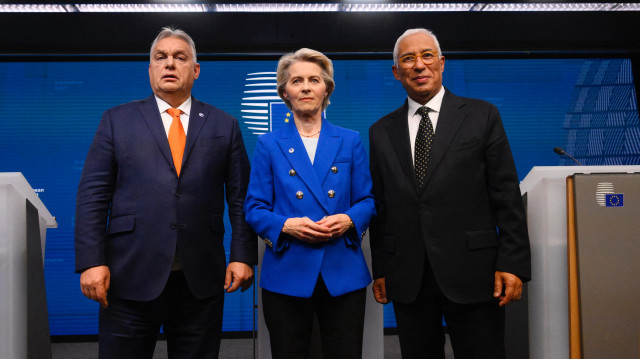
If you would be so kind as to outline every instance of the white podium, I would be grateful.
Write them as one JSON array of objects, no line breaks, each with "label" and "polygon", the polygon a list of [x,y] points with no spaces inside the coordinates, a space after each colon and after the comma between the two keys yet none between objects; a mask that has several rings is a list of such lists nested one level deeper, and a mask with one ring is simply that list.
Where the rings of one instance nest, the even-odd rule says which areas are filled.
[{"label": "white podium", "polygon": [[587,174],[594,173],[627,173],[640,172],[640,166],[557,166],[555,167],[534,167],[520,184],[521,193],[526,196],[525,200],[531,248],[532,266],[532,280],[528,284],[529,359],[570,358],[569,335],[569,305],[567,243],[566,177],[579,173]]},{"label": "white podium", "polygon": [[[362,357],[369,359],[384,359],[384,329],[383,306],[375,301],[371,288],[371,283],[366,289],[367,292],[365,314]],[[256,358],[261,359],[272,359],[268,331],[264,318],[259,283],[262,261],[265,249],[264,241],[260,240],[259,251],[259,261],[255,285],[258,291],[258,303],[257,307],[258,311],[258,337],[258,344],[255,348],[256,352]],[[316,322],[313,330],[308,359],[322,358],[322,354],[319,335],[319,329]],[[371,271],[371,260],[369,238],[368,230],[362,241],[362,249],[370,271]]]},{"label": "white podium", "polygon": [[44,252],[46,236],[46,228],[56,228],[57,223],[35,193],[21,173],[0,173],[0,358],[7,359],[42,358],[51,358],[51,352],[44,280]]}]

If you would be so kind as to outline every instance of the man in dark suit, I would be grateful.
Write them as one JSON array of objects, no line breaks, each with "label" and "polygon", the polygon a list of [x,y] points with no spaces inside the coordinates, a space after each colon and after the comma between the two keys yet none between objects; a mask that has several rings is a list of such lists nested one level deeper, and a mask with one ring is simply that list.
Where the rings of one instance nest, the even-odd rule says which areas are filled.
[{"label": "man in dark suit", "polygon": [[[224,293],[249,288],[253,280],[253,266],[257,261],[257,238],[244,219],[243,208],[250,168],[237,120],[224,112],[191,97],[191,89],[200,72],[193,40],[182,30],[163,28],[151,46],[149,73],[153,96],[118,106],[104,113],[86,159],[78,190],[75,229],[76,271],[81,273],[80,283],[83,295],[100,303],[99,324],[100,358],[152,358],[160,326],[167,335],[169,358],[217,358],[221,336]],[[229,265],[227,266],[223,247],[225,196],[227,201],[232,231]]]},{"label": "man in dark suit", "polygon": [[405,32],[397,41],[394,50],[393,74],[402,84],[409,97],[404,105],[377,121],[370,129],[370,156],[374,195],[378,202],[378,217],[372,222],[370,235],[373,260],[374,296],[379,303],[393,301],[403,358],[444,358],[444,337],[442,316],[446,321],[455,356],[459,358],[504,358],[504,305],[521,297],[522,282],[530,279],[530,252],[525,215],[512,154],[496,107],[484,101],[455,96],[441,85],[445,60],[435,36],[426,29],[413,29]]}]

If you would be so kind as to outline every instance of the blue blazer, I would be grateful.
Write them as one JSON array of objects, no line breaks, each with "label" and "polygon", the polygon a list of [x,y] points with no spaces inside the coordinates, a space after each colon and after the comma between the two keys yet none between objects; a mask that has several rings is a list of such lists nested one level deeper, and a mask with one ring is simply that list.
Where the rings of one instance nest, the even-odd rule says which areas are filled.
[{"label": "blue blazer", "polygon": [[[330,294],[336,296],[366,287],[372,281],[360,246],[362,238],[375,211],[375,206],[371,191],[372,185],[366,153],[357,132],[331,125],[324,119],[313,166],[293,121],[281,129],[260,136],[256,146],[245,207],[247,221],[267,244],[262,264],[260,287],[274,292],[299,297],[311,297],[320,273]],[[314,221],[340,212],[350,216],[355,226],[342,236],[323,243],[312,244],[296,239],[281,232],[285,221],[293,217],[307,217]]]},{"label": "blue blazer", "polygon": [[111,273],[110,295],[132,300],[150,300],[156,298],[165,287],[177,247],[188,286],[196,297],[205,298],[222,292],[226,265],[223,238],[225,230],[223,220],[226,196],[232,230],[230,260],[254,265],[257,261],[257,244],[255,235],[244,219],[243,205],[249,178],[250,167],[237,120],[219,109],[193,99],[180,178],[176,174],[168,141],[154,96],[145,99],[121,105],[106,111],[103,115],[85,162],[77,194],[75,233],[76,259],[76,271],[99,265],[108,265]]}]

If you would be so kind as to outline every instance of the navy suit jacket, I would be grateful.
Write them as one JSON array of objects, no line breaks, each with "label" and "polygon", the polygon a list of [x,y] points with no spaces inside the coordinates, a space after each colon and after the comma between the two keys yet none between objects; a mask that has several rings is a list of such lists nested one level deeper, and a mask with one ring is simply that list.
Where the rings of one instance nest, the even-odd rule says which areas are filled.
[{"label": "navy suit jacket", "polygon": [[224,112],[212,106],[193,99],[180,178],[176,173],[167,137],[154,95],[143,100],[135,101],[112,108],[104,113],[86,159],[77,194],[75,231],[76,271],[99,265],[107,265],[111,273],[110,295],[131,300],[150,300],[156,298],[165,287],[177,248],[187,282],[193,294],[200,299],[223,292],[226,263],[223,245],[225,196],[228,204],[232,233],[230,260],[254,265],[257,261],[257,248],[255,235],[244,219],[243,204],[249,179],[250,166],[237,120]]},{"label": "navy suit jacket", "polygon": [[[260,286],[272,292],[301,297],[311,297],[320,273],[331,296],[341,295],[367,286],[371,279],[360,245],[363,236],[375,211],[374,201],[371,192],[371,178],[367,163],[367,156],[357,132],[331,125],[327,120],[323,121],[313,165],[293,121],[276,131],[260,136],[255,150],[250,183],[245,205],[247,220],[267,244],[262,264]],[[315,222],[326,216],[343,213],[350,216],[355,228],[349,230],[342,236],[322,243],[312,244],[291,237],[281,232],[287,218],[306,216]]]},{"label": "navy suit jacket", "polygon": [[370,154],[373,189],[377,202],[378,215],[371,225],[371,242],[374,278],[385,277],[387,295],[389,299],[405,303],[414,302],[420,288],[425,260],[425,252],[439,286],[450,300],[461,304],[493,300],[494,271],[510,272],[526,282],[530,277],[530,253],[526,219],[520,192],[518,178],[509,145],[497,108],[493,105],[484,101],[456,96],[447,90],[444,95],[423,187],[419,189],[414,173],[407,119],[408,106],[406,102],[403,106],[374,123],[370,129]]}]

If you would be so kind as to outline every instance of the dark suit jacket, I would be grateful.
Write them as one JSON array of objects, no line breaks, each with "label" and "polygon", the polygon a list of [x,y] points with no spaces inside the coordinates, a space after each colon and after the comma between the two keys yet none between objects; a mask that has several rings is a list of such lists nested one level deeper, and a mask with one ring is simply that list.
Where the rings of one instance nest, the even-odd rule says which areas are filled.
[{"label": "dark suit jacket", "polygon": [[513,273],[526,282],[530,277],[530,253],[525,214],[512,154],[496,107],[484,101],[459,97],[446,91],[444,96],[433,143],[424,187],[418,188],[413,169],[407,120],[408,103],[374,123],[370,129],[370,156],[374,195],[377,201],[378,216],[372,223],[370,232],[374,278],[386,277],[387,298],[407,304],[415,300],[420,286],[425,256],[425,252],[440,288],[450,300],[460,303],[488,301],[493,297],[494,274],[496,270]]},{"label": "dark suit jacket", "polygon": [[161,293],[167,281],[177,247],[186,279],[193,294],[200,299],[222,292],[226,265],[223,244],[224,225],[223,220],[225,194],[227,200],[232,231],[230,260],[254,265],[257,261],[257,244],[255,235],[244,219],[243,204],[249,179],[250,167],[237,120],[224,112],[212,106],[193,99],[180,178],[176,174],[168,141],[154,96],[118,106],[104,113],[86,159],[78,190],[75,227],[76,271],[99,265],[108,265],[111,273],[110,295],[132,300],[152,300]]}]

